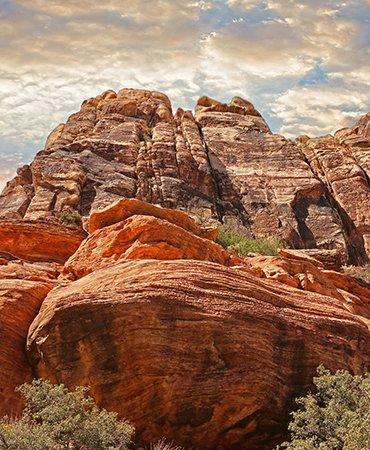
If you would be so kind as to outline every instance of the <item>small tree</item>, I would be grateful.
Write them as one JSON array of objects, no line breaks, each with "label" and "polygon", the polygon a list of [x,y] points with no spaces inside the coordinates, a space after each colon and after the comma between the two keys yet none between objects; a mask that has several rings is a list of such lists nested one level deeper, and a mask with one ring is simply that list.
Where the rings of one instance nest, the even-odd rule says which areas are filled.
[{"label": "small tree", "polygon": [[24,384],[18,388],[25,400],[26,406],[20,418],[13,421],[4,418],[0,423],[0,450],[25,450],[73,449],[84,450],[127,450],[135,429],[126,421],[118,421],[116,413],[109,412],[104,409],[99,410],[91,397],[86,396],[87,388],[79,387],[70,393],[63,385],[54,385],[48,381],[40,380],[35,380],[30,384]]},{"label": "small tree", "polygon": [[342,370],[332,374],[321,365],[318,369],[318,376],[314,378],[314,383],[318,392],[296,399],[299,409],[291,414],[293,419],[288,428],[291,434],[291,441],[285,443],[278,447],[279,449],[298,450],[361,450],[370,449],[370,375],[358,376],[351,375],[348,371]]}]

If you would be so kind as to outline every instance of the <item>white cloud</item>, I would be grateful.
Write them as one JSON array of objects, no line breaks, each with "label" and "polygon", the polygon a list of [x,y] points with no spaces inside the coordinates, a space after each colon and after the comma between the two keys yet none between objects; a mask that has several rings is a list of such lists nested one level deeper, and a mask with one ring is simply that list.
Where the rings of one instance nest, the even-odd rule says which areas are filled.
[{"label": "white cloud", "polygon": [[362,114],[366,114],[370,99],[370,93],[367,91],[359,91],[355,92],[347,86],[333,86],[329,85],[298,86],[289,90],[279,97],[271,106],[272,111],[284,122],[281,132],[289,137],[295,137],[300,134],[315,135],[333,133],[339,128],[347,126],[352,123]]}]

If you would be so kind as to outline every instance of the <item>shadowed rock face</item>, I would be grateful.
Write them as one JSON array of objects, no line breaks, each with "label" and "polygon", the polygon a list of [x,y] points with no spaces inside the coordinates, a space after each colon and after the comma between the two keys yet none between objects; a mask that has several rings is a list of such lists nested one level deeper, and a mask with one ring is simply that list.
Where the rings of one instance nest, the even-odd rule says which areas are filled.
[{"label": "shadowed rock face", "polygon": [[226,222],[233,220],[244,225],[252,236],[277,235],[296,248],[320,248],[339,251],[353,263],[363,263],[369,253],[369,163],[369,115],[363,117],[355,127],[337,132],[335,136],[316,139],[301,137],[296,143],[271,133],[267,124],[251,103],[236,96],[228,105],[206,97],[199,98],[195,116],[180,109],[173,117],[170,100],[162,93],[132,89],[123,89],[117,93],[108,91],[83,103],[80,111],[72,115],[65,124],[59,125],[49,136],[44,149],[35,158],[32,164],[19,170],[17,177],[8,184],[0,198],[0,218],[56,221],[65,209],[77,209],[83,216],[107,206],[123,197],[133,198],[168,207],[186,210]]},{"label": "shadowed rock face", "polygon": [[[174,117],[168,97],[158,92],[124,89],[117,93],[110,91],[83,103],[81,110],[51,132],[44,149],[8,183],[0,198],[0,415],[18,413],[22,405],[13,388],[37,375],[72,386],[89,384],[98,403],[134,421],[140,446],[164,436],[189,448],[210,449],[270,450],[282,439],[294,397],[309,390],[316,367],[322,363],[332,370],[345,368],[359,374],[370,368],[370,285],[337,272],[345,261],[364,262],[369,254],[369,115],[363,117],[355,127],[338,131],[334,136],[313,139],[303,136],[293,142],[273,133],[251,103],[237,97],[226,105],[204,96],[199,100],[195,114],[179,110]],[[184,212],[212,222],[239,222],[251,236],[275,235],[284,239],[296,250],[284,249],[275,257],[259,256],[243,259],[230,254],[215,242],[217,231],[200,225]],[[82,217],[81,224],[62,222],[76,218],[76,210]]]}]

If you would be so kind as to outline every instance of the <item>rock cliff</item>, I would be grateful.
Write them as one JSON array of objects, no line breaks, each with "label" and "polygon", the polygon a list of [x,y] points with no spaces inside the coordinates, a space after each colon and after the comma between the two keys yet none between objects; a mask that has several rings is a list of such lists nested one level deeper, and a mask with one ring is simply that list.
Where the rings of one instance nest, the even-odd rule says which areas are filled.
[{"label": "rock cliff", "polygon": [[44,149],[37,154],[31,165],[20,169],[17,176],[8,184],[0,198],[0,218],[4,220],[53,221],[66,209],[75,209],[85,216],[123,197],[134,198],[167,207],[181,209],[225,222],[235,220],[244,225],[251,236],[278,235],[293,248],[340,249],[350,263],[364,263],[370,255],[370,191],[369,182],[370,160],[370,114],[363,117],[355,127],[338,131],[334,136],[312,139],[302,136],[294,142],[272,133],[264,120],[250,103],[236,96],[228,105],[206,97],[199,98],[194,114],[180,109],[173,115],[170,101],[164,94],[141,90],[123,89],[117,93],[110,91],[84,102],[79,112],[72,115],[65,124],[61,124],[49,135]]},{"label": "rock cliff", "polygon": [[[332,370],[346,368],[357,374],[370,368],[370,284],[341,272],[341,265],[366,263],[370,255],[370,115],[364,116],[355,126],[321,138],[300,137],[295,142],[273,133],[253,105],[237,96],[227,105],[206,97],[200,98],[194,112],[179,110],[173,115],[169,98],[158,92],[124,89],[117,93],[110,91],[84,102],[80,110],[50,134],[43,150],[8,183],[0,197],[0,414],[17,414],[22,405],[13,388],[37,375],[71,386],[88,384],[97,403],[131,420],[137,428],[136,441],[140,446],[164,436],[190,449],[270,449],[283,438],[293,398],[308,391],[317,366],[322,363]],[[217,226],[235,224],[249,237],[276,236],[288,245],[275,256],[256,255],[243,258],[231,254],[216,242]]]}]

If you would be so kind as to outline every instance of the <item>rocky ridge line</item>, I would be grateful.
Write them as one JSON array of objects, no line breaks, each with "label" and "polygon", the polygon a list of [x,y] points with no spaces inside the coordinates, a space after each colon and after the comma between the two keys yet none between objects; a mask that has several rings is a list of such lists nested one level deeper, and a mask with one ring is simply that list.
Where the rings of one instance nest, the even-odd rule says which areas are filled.
[{"label": "rocky ridge line", "polygon": [[117,93],[108,91],[83,103],[81,109],[51,133],[43,150],[37,154],[31,165],[19,169],[18,174],[6,187],[0,197],[0,220],[7,220],[58,223],[61,213],[66,210],[78,210],[84,217],[122,198],[134,198],[167,207],[185,210],[191,214],[216,219],[225,223],[236,222],[243,225],[251,236],[277,235],[295,249],[316,248],[342,253],[343,261],[358,264],[367,262],[370,252],[370,189],[369,185],[370,149],[370,114],[365,115],[354,127],[338,131],[335,135],[312,139],[302,136],[294,142],[272,133],[264,120],[251,103],[236,96],[228,105],[206,97],[200,98],[194,114],[180,109],[173,115],[169,99],[162,93],[132,89],[123,89]]}]

